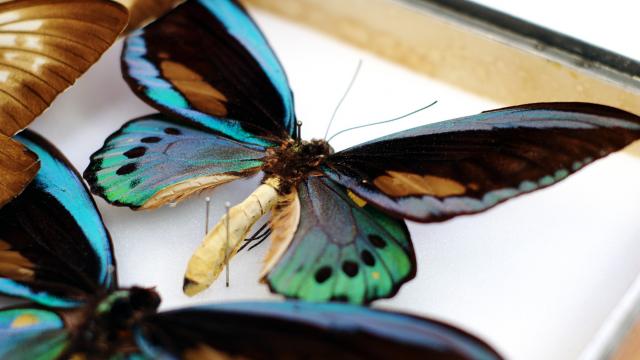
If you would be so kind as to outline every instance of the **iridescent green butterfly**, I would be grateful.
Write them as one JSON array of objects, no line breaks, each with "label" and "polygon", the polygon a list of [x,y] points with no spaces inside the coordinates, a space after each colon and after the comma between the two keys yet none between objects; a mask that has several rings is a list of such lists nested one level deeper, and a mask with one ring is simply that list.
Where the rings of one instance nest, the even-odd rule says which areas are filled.
[{"label": "iridescent green butterfly", "polygon": [[196,192],[263,171],[262,185],[213,229],[191,259],[185,276],[184,291],[191,296],[209,286],[219,274],[226,260],[239,249],[253,224],[271,209],[272,246],[266,257],[262,277],[273,291],[288,297],[320,301],[335,299],[359,304],[394,295],[402,284],[415,276],[416,260],[404,219],[425,222],[442,221],[458,215],[480,212],[513,197],[552,185],[597,159],[623,147],[640,136],[640,119],[635,115],[609,107],[580,103],[556,103],[523,105],[424,126],[397,133],[335,153],[325,140],[301,140],[294,110],[293,97],[283,70],[262,34],[243,8],[233,0],[190,0],[128,39],[121,59],[125,78],[137,95],[162,112],[131,121],[106,140],[104,147],[93,155],[85,176],[93,191],[110,203],[138,209],[149,209],[180,200]]},{"label": "iridescent green butterfly", "polygon": [[449,325],[404,314],[374,310],[343,304],[316,304],[291,301],[275,303],[232,303],[201,306],[157,313],[161,298],[154,290],[137,287],[125,288],[119,287],[110,238],[92,198],[76,171],[52,145],[30,131],[25,131],[16,138],[40,158],[41,168],[35,179],[20,196],[0,210],[0,293],[30,301],[11,308],[0,309],[0,359],[318,359],[323,358],[358,359],[379,359],[397,357],[406,359],[445,358],[499,360],[499,355],[482,341]]}]

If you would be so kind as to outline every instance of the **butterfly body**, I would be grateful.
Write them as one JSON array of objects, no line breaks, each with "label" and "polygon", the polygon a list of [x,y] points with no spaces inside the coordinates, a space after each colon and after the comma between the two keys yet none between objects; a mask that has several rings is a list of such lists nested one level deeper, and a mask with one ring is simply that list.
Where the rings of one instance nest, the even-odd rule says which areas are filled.
[{"label": "butterfly body", "polygon": [[311,176],[322,176],[322,167],[327,159],[334,151],[328,142],[320,139],[316,139],[309,141],[298,141],[292,139],[283,142],[279,147],[271,147],[266,149],[264,163],[261,170],[265,173],[265,178],[274,177],[279,179],[279,187],[278,191],[282,193],[288,193],[305,179]]}]

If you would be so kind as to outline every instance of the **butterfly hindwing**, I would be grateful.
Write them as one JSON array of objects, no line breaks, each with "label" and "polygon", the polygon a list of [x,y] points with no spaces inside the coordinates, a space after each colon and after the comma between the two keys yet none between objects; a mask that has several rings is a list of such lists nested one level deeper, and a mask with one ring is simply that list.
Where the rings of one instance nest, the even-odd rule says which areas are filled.
[{"label": "butterfly hindwing", "polygon": [[257,136],[279,139],[294,134],[295,120],[292,95],[284,71],[259,29],[240,4],[232,0],[194,0],[182,4],[162,18],[130,36],[127,40],[122,59],[125,78],[133,89],[141,98],[162,111],[175,115],[216,131],[234,139],[261,145],[268,145],[267,141]]},{"label": "butterfly hindwing", "polygon": [[24,131],[16,138],[41,158],[41,169],[34,180],[20,196],[0,210],[0,292],[7,295],[23,297],[47,306],[76,307],[88,293],[92,293],[101,288],[109,288],[116,285],[113,254],[109,235],[91,197],[79,176],[65,158],[44,139],[29,131]]},{"label": "butterfly hindwing", "polygon": [[102,149],[92,155],[90,164],[84,175],[94,192],[114,204],[128,206],[134,208],[154,208],[169,202],[176,201],[194,192],[245,176],[260,170],[264,153],[264,147],[239,142],[199,129],[184,125],[163,115],[157,114],[134,120],[128,123],[106,140]]},{"label": "butterfly hindwing", "polygon": [[54,312],[36,308],[19,308],[0,310],[0,358],[9,360],[14,359],[56,359],[63,353],[69,342],[69,334],[64,328],[64,323],[62,318]]},{"label": "butterfly hindwing", "polygon": [[0,41],[3,45],[0,51],[0,79],[0,133],[11,136],[25,127],[47,108],[57,95],[75,82],[110,46],[126,25],[128,16],[126,9],[120,5],[107,0],[25,0],[0,3]]},{"label": "butterfly hindwing", "polygon": [[471,335],[453,327],[439,322],[398,313],[375,310],[363,307],[337,303],[319,304],[291,301],[286,302],[238,303],[220,304],[190,308],[162,313],[146,319],[136,333],[137,343],[151,357],[195,359],[213,358],[288,359],[391,359],[501,359],[499,355],[485,343]]},{"label": "butterfly hindwing", "polygon": [[25,146],[10,138],[0,134],[0,208],[20,194],[35,176],[40,167],[37,157],[34,153],[28,150]]},{"label": "butterfly hindwing", "polygon": [[345,189],[327,178],[311,177],[298,186],[300,209],[300,220],[290,244],[266,278],[272,290],[288,297],[317,301],[340,300],[355,303],[366,303],[379,298],[393,296],[400,286],[415,276],[415,257],[407,228],[402,220],[393,219],[370,206],[362,207],[350,198]]},{"label": "butterfly hindwing", "polygon": [[398,216],[424,222],[439,221],[458,215],[480,212],[512,197],[552,185],[597,159],[622,148],[640,137],[640,118],[624,111],[600,105],[577,103],[549,103],[525,105],[486,112],[478,115],[432,124],[394,134],[330,155],[324,170],[327,175],[373,205]]}]

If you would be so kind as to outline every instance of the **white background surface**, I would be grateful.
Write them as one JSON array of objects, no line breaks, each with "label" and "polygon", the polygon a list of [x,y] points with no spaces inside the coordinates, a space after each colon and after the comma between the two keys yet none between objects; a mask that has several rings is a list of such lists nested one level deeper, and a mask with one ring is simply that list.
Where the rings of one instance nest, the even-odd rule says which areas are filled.
[{"label": "white background surface", "polygon": [[[461,217],[441,224],[409,224],[418,260],[418,275],[391,300],[377,301],[374,306],[398,309],[449,321],[484,338],[510,359],[571,359],[577,357],[640,270],[640,227],[636,222],[640,210],[640,158],[621,152],[598,162],[552,188],[518,198],[479,215]],[[298,117],[304,122],[303,133],[304,138],[322,137],[331,113],[350,77],[359,58],[365,62],[358,80],[336,121],[332,132],[350,126],[391,118],[439,99],[439,104],[423,113],[397,123],[352,132],[334,139],[333,146],[337,149],[404,128],[479,112],[497,105],[425,78],[294,24],[257,12],[257,18],[283,62],[296,96]],[[125,208],[115,208],[98,199],[98,204],[114,240],[121,285],[157,286],[164,299],[163,309],[198,303],[242,299],[278,299],[256,281],[265,247],[238,255],[231,263],[232,286],[226,289],[220,280],[208,291],[192,299],[185,297],[181,291],[184,267],[190,255],[202,238],[204,229],[204,197],[210,195],[213,199],[211,220],[215,222],[222,213],[224,201],[237,203],[252,191],[259,179],[255,178],[225,186],[170,208],[149,212],[133,212]],[[99,148],[106,137],[129,119],[154,112],[133,95],[119,76],[119,43],[73,88],[58,99],[50,110],[32,126],[56,144],[81,172],[86,168],[90,154]],[[513,2],[486,0],[495,4],[507,4],[512,11],[528,14],[542,7],[557,8],[561,2],[540,1],[519,7]],[[594,27],[592,18],[603,13],[596,10],[584,19],[570,12],[563,17],[578,24],[585,23],[584,32]],[[634,35],[623,48],[638,56],[638,40]],[[553,23],[551,14],[549,10],[540,12],[538,19]],[[618,26],[617,15],[627,18],[628,12],[611,15],[608,24]],[[618,43],[618,34],[614,33],[598,39]],[[608,25],[597,24],[603,32]]]}]

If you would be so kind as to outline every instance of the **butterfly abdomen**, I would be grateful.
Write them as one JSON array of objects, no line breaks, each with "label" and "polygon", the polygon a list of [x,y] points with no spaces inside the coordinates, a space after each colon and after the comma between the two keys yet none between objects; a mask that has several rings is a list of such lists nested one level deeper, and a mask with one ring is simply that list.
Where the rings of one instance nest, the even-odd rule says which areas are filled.
[{"label": "butterfly abdomen", "polygon": [[297,142],[293,140],[284,143],[279,147],[268,148],[267,153],[262,170],[265,174],[266,178],[273,177],[277,177],[280,181],[280,192],[287,195],[296,185],[309,176],[321,175],[320,168],[325,160],[333,151],[331,147],[326,141],[317,139],[317,140]]},{"label": "butterfly abdomen", "polygon": [[192,296],[209,287],[217,278],[227,262],[239,249],[250,230],[256,222],[273,208],[278,201],[280,185],[278,177],[272,177],[267,179],[246,199],[241,203],[229,209],[227,213],[207,235],[190,259],[186,270],[183,287],[185,294]]}]

